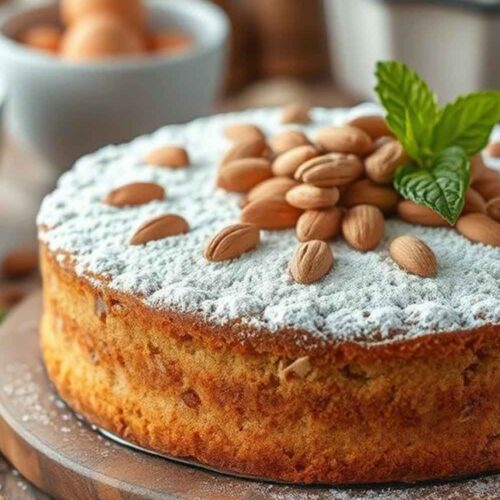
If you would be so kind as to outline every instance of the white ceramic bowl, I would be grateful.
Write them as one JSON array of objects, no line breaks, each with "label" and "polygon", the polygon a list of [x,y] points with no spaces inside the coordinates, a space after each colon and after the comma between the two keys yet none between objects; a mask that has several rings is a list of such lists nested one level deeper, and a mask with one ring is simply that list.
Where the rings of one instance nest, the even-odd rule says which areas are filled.
[{"label": "white ceramic bowl", "polygon": [[77,158],[106,144],[125,142],[138,135],[149,132],[165,124],[186,121],[198,116],[209,114],[222,82],[229,27],[227,19],[222,10],[204,0],[145,0],[149,15],[149,24],[152,29],[176,27],[190,34],[196,39],[194,48],[177,55],[150,55],[138,57],[108,59],[104,61],[85,63],[68,63],[57,57],[29,49],[12,39],[28,27],[43,22],[58,23],[58,10],[56,4],[27,8],[14,8],[7,11],[0,23],[0,64],[6,79],[9,94],[8,105],[9,122],[15,131],[49,162],[59,168],[66,168]]}]

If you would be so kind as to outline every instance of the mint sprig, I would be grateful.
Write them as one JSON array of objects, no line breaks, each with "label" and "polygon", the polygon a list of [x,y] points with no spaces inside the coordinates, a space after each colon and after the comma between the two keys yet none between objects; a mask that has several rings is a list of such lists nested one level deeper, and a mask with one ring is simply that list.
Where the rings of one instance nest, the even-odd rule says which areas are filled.
[{"label": "mint sprig", "polygon": [[434,210],[451,224],[455,223],[462,210],[466,193],[470,180],[470,164],[469,157],[481,151],[487,143],[493,127],[500,119],[500,92],[490,91],[461,96],[454,102],[440,109],[435,96],[424,80],[416,73],[400,62],[395,61],[377,62],[376,72],[377,82],[375,89],[387,113],[386,119],[389,127],[400,141],[413,162],[400,168],[396,175],[394,185],[397,191],[404,197]]},{"label": "mint sprig", "polygon": [[416,164],[411,164],[404,166],[398,170],[395,179],[395,187],[402,196],[416,203],[430,208],[438,213],[452,225],[456,219],[456,214],[460,214],[463,208],[465,196],[470,180],[470,165],[469,158],[461,147],[454,146],[446,149],[436,156],[429,168],[421,168]]}]

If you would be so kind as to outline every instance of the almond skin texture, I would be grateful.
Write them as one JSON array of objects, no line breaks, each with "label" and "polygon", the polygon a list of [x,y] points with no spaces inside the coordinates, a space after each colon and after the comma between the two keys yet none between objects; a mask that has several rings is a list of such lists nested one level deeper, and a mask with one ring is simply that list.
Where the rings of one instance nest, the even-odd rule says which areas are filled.
[{"label": "almond skin texture", "polygon": [[339,192],[337,188],[321,188],[307,184],[303,184],[293,188],[287,192],[286,199],[289,204],[300,209],[307,210],[311,209],[326,208],[335,206],[339,199]]},{"label": "almond skin texture", "polygon": [[300,103],[292,103],[283,108],[281,122],[283,124],[297,123],[304,124],[310,123],[310,109],[307,105]]},{"label": "almond skin texture", "polygon": [[333,254],[328,244],[323,241],[313,240],[300,244],[294,253],[290,265],[290,271],[292,276],[295,281],[301,284],[309,284],[318,281],[329,272],[333,265],[334,259]]},{"label": "almond skin texture", "polygon": [[349,154],[335,153],[330,153],[307,161],[301,165],[295,172],[294,177],[298,180],[319,187],[334,187],[348,184],[354,181],[363,175],[363,164],[357,156]]},{"label": "almond skin texture", "polygon": [[287,192],[292,188],[298,185],[299,183],[287,177],[273,177],[262,182],[257,185],[248,192],[247,198],[247,202],[251,202],[260,199],[276,197],[280,197],[284,199]]},{"label": "almond skin texture", "polygon": [[253,139],[249,140],[241,141],[237,143],[226,152],[221,161],[221,165],[225,165],[231,161],[247,158],[261,158],[265,157],[268,150],[266,142],[261,139]]},{"label": "almond skin texture", "polygon": [[297,223],[296,230],[297,237],[301,242],[305,242],[313,240],[320,240],[325,241],[336,238],[341,229],[342,213],[336,206],[332,208],[321,210],[308,210],[301,215]]},{"label": "almond skin texture", "polygon": [[241,222],[245,223],[254,224],[261,229],[270,230],[286,229],[295,227],[296,223],[302,212],[302,211],[290,205],[282,198],[274,197],[276,198],[267,198],[248,203],[243,209],[240,216]]},{"label": "almond skin texture", "polygon": [[189,166],[190,162],[188,153],[184,148],[176,146],[166,146],[154,150],[149,153],[146,158],[146,162],[150,165],[174,168],[180,168]]},{"label": "almond skin texture", "polygon": [[487,215],[497,222],[500,222],[500,197],[499,197],[489,200],[486,206]]},{"label": "almond skin texture", "polygon": [[234,160],[220,167],[217,178],[217,185],[222,188],[228,191],[239,192],[247,192],[258,184],[272,176],[271,165],[268,160],[260,158],[246,158],[244,159]]},{"label": "almond skin texture", "polygon": [[380,242],[384,234],[385,224],[384,218],[382,213],[377,207],[369,205],[359,205],[347,211],[342,221],[342,231],[344,238],[350,246],[361,251],[368,251],[374,249]]},{"label": "almond skin texture", "polygon": [[496,247],[500,247],[500,224],[491,218],[484,214],[476,213],[472,213],[460,217],[457,222],[456,229],[465,237],[472,241],[477,242]]},{"label": "almond skin texture", "polygon": [[408,162],[409,158],[400,142],[393,140],[395,141],[390,141],[376,150],[376,151],[366,158],[365,163],[366,174],[374,182],[381,184],[391,183],[393,180],[397,169]]},{"label": "almond skin texture", "polygon": [[320,155],[315,147],[311,145],[304,145],[293,148],[278,156],[273,162],[272,169],[275,176],[286,176],[293,177],[298,167],[305,162]]},{"label": "almond skin texture", "polygon": [[438,214],[429,208],[415,203],[409,200],[401,200],[397,206],[397,215],[404,221],[413,224],[417,224],[425,226],[436,227],[444,227],[449,226],[448,222]]},{"label": "almond skin texture", "polygon": [[112,191],[104,198],[103,203],[115,207],[136,206],[148,203],[155,200],[164,200],[166,196],[165,190],[157,184],[145,182],[138,182],[124,185]]},{"label": "almond skin texture", "polygon": [[376,150],[388,143],[396,140],[394,136],[390,136],[384,135],[375,140],[374,139],[373,147],[374,145],[374,150]]},{"label": "almond skin texture", "polygon": [[500,158],[500,141],[495,141],[497,142],[493,142],[488,145],[486,151],[489,156],[496,158]]},{"label": "almond skin texture", "polygon": [[272,150],[277,156],[299,146],[310,145],[310,141],[302,131],[289,130],[280,133],[276,135],[271,139],[270,144]]},{"label": "almond skin texture", "polygon": [[478,192],[472,188],[469,188],[465,196],[465,201],[463,209],[461,214],[474,213],[486,213],[486,202]]},{"label": "almond skin texture", "polygon": [[396,238],[391,242],[389,250],[391,258],[402,268],[409,273],[424,277],[434,277],[437,273],[437,261],[434,253],[430,247],[421,240],[412,236],[407,235]]},{"label": "almond skin texture", "polygon": [[386,136],[390,136],[392,133],[389,128],[384,118],[380,116],[372,115],[371,116],[367,115],[351,119],[348,123],[348,125],[356,127],[364,131],[374,140],[378,139],[379,137]]},{"label": "almond skin texture", "polygon": [[229,126],[225,128],[224,133],[225,137],[231,141],[236,142],[254,140],[260,139],[261,140],[265,140],[265,136],[263,132],[257,126],[250,124],[241,124],[237,123]]},{"label": "almond skin texture", "polygon": [[390,187],[377,184],[368,179],[361,179],[348,186],[346,190],[342,194],[340,204],[347,208],[351,208],[357,205],[367,204],[376,206],[385,214],[392,213],[395,209],[400,198],[397,192]]},{"label": "almond skin texture", "polygon": [[486,166],[482,158],[481,154],[476,154],[470,158],[471,164],[471,184],[473,185],[477,182],[485,180],[490,180],[495,181],[500,180],[500,176],[498,172]]},{"label": "almond skin texture", "polygon": [[357,127],[347,126],[339,127],[331,126],[327,126],[318,130],[315,139],[321,147],[330,152],[350,153],[362,156],[370,152],[373,147],[373,142],[370,136],[365,132]]},{"label": "almond skin texture", "polygon": [[189,231],[189,226],[186,220],[181,216],[173,214],[166,214],[153,218],[141,225],[130,240],[130,245],[143,245],[151,241],[154,241],[186,233]]},{"label": "almond skin texture", "polygon": [[207,260],[212,261],[221,261],[233,259],[254,248],[260,243],[260,232],[258,228],[251,224],[234,224],[223,229],[216,235],[212,239],[206,247],[204,255]]},{"label": "almond skin texture", "polygon": [[483,179],[473,184],[473,188],[482,196],[484,200],[489,201],[489,200],[500,196],[500,179],[496,180],[490,179]]}]

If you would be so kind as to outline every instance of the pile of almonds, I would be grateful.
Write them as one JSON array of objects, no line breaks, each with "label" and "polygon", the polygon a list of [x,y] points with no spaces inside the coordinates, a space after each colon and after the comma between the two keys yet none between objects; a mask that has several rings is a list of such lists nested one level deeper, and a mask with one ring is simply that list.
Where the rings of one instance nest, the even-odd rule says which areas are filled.
[{"label": "pile of almonds", "polygon": [[[226,128],[224,136],[234,143],[222,158],[217,176],[217,185],[225,190],[244,194],[240,222],[224,229],[210,242],[205,252],[206,259],[216,261],[234,258],[257,246],[260,240],[259,231],[295,228],[299,244],[290,263],[291,276],[299,283],[312,283],[322,278],[333,266],[335,258],[328,243],[341,234],[352,248],[364,252],[375,249],[383,239],[385,222],[384,217],[397,216],[406,222],[428,226],[450,226],[447,222],[432,210],[401,198],[392,186],[396,169],[410,160],[401,144],[393,137],[384,119],[378,116],[362,116],[340,127],[328,126],[320,128],[312,138],[297,130],[286,130],[268,139],[256,125],[237,123]],[[462,214],[456,226],[459,232],[473,241],[500,247],[500,178],[498,172],[488,169],[478,155],[472,158],[472,179]],[[423,241],[411,236],[402,236],[391,242],[389,252],[392,259],[408,272],[423,277],[436,276],[437,262],[434,253]],[[306,123],[310,120],[308,108],[294,104],[283,110],[282,123]]]},{"label": "pile of almonds", "polygon": [[[331,126],[320,128],[312,139],[296,129],[281,132],[268,140],[263,132],[256,125],[237,123],[226,128],[225,135],[233,144],[222,158],[217,174],[217,185],[225,190],[243,194],[240,222],[226,227],[213,237],[205,248],[204,257],[211,262],[235,259],[260,244],[260,230],[277,230],[295,228],[299,243],[290,262],[290,273],[296,282],[306,284],[318,281],[333,268],[334,256],[329,242],[341,235],[353,249],[363,252],[374,250],[384,238],[385,217],[396,216],[408,223],[434,227],[450,227],[446,221],[430,209],[401,198],[391,185],[397,168],[409,160],[402,146],[391,134],[384,119],[378,116],[363,116],[339,127]],[[472,158],[471,186],[467,192],[464,208],[455,229],[472,241],[500,248],[500,174],[486,167],[479,154]],[[405,271],[421,277],[436,276],[438,265],[433,250],[417,237],[403,235],[390,242],[389,255]],[[130,241],[130,245],[143,245],[148,242],[187,233],[190,225],[179,214],[165,214],[147,221],[137,229]],[[115,207],[133,206],[164,199],[168,196],[163,187],[153,183],[138,182],[121,186],[109,193],[102,202]],[[151,166],[173,168],[186,168],[190,162],[188,153],[183,147],[168,145],[149,152],[144,161]],[[293,104],[283,110],[282,123],[306,123],[310,120],[308,107]]]},{"label": "pile of almonds", "polygon": [[59,55],[65,59],[74,61],[97,60],[112,57],[136,55],[146,55],[150,53],[177,53],[189,49],[193,43],[192,38],[183,33],[173,30],[162,32],[149,32],[146,26],[146,12],[141,0],[62,0],[60,6],[60,16],[66,28],[63,32],[60,26],[48,24],[33,25],[21,34],[19,41],[30,48]]}]

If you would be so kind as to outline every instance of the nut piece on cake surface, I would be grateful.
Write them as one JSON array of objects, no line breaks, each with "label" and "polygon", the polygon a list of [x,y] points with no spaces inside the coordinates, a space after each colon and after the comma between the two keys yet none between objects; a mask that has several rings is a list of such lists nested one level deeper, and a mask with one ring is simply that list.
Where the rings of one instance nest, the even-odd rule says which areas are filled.
[{"label": "nut piece on cake surface", "polygon": [[151,241],[155,241],[161,239],[186,233],[189,231],[189,225],[183,217],[175,214],[166,214],[158,216],[147,221],[140,226],[131,238],[130,243],[132,245],[143,245]]},{"label": "nut piece on cake surface", "polygon": [[166,146],[150,151],[146,157],[146,163],[153,166],[158,166],[174,168],[181,168],[189,166],[190,162],[188,153],[183,147],[171,145],[173,146]]},{"label": "nut piece on cake surface", "polygon": [[273,163],[272,170],[275,176],[286,176],[293,177],[298,167],[310,159],[318,156],[319,154],[318,150],[312,145],[304,145],[293,148],[278,156]]},{"label": "nut piece on cake surface", "polygon": [[341,229],[342,211],[336,207],[322,210],[307,210],[301,215],[297,223],[296,230],[297,238],[302,242],[313,240],[320,240],[325,241],[333,239],[339,234]]},{"label": "nut piece on cake surface", "polygon": [[220,167],[217,176],[217,185],[222,188],[228,191],[239,192],[247,192],[263,181],[270,178],[272,175],[270,162],[266,159],[262,158],[241,158],[243,159],[233,160],[225,164]]},{"label": "nut piece on cake surface", "polygon": [[500,247],[500,224],[490,217],[485,214],[479,213],[471,213],[462,216],[457,220],[456,228],[462,235],[472,241],[496,247]]},{"label": "nut piece on cake surface", "polygon": [[295,172],[294,177],[298,180],[319,187],[334,187],[349,184],[363,175],[363,164],[357,156],[351,154],[335,153],[330,153],[309,160],[300,165]]},{"label": "nut piece on cake surface", "polygon": [[271,198],[265,198],[256,200],[247,204],[243,209],[240,216],[240,220],[244,223],[254,224],[261,229],[271,230],[276,229],[287,229],[295,227],[296,223],[302,212],[300,209],[292,206],[282,197],[273,197]]},{"label": "nut piece on cake surface", "polygon": [[333,266],[334,258],[332,251],[329,245],[323,241],[317,240],[311,240],[300,244],[293,255],[290,265],[290,272],[295,281],[301,284],[310,284],[319,280],[327,274]]},{"label": "nut piece on cake surface", "polygon": [[310,114],[310,107],[302,103],[291,103],[283,108],[282,112],[281,121],[282,124],[288,124],[293,123],[306,124],[311,121]]},{"label": "nut piece on cake surface", "polygon": [[225,137],[231,141],[236,143],[236,142],[252,140],[265,140],[265,136],[261,129],[255,125],[252,124],[236,123],[226,127],[224,131]]},{"label": "nut piece on cake surface", "polygon": [[286,199],[289,204],[300,209],[306,210],[331,207],[336,205],[340,196],[339,190],[335,187],[329,188],[322,188],[307,184],[301,184],[288,191],[286,195]]},{"label": "nut piece on cake surface", "polygon": [[145,204],[155,200],[164,200],[166,196],[165,190],[157,184],[149,182],[136,182],[121,186],[113,190],[103,199],[103,203],[115,207],[136,206]]},{"label": "nut piece on cake surface", "polygon": [[233,259],[254,248],[260,243],[260,230],[254,225],[241,223],[228,226],[215,235],[205,248],[204,256],[207,260],[216,262]]},{"label": "nut piece on cake surface", "polygon": [[372,250],[378,246],[384,234],[385,224],[384,218],[382,213],[377,207],[369,205],[359,205],[346,212],[342,221],[342,231],[344,238],[350,246],[358,250],[363,251]]},{"label": "nut piece on cake surface", "polygon": [[318,130],[315,137],[316,140],[321,147],[330,152],[350,153],[362,156],[370,152],[373,147],[373,142],[370,136],[365,132],[357,127],[349,126],[335,127],[337,126],[327,126]]},{"label": "nut piece on cake surface", "polygon": [[391,242],[389,251],[392,259],[402,268],[409,273],[424,277],[434,277],[437,273],[437,261],[434,253],[430,247],[420,239],[413,236],[406,235],[396,238]]}]

